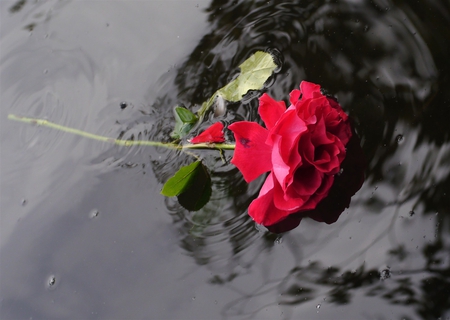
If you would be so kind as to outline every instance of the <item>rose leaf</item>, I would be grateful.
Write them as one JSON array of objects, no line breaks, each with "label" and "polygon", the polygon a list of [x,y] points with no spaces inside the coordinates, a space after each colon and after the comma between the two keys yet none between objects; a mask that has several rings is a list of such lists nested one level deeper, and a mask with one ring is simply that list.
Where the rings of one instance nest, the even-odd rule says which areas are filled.
[{"label": "rose leaf", "polygon": [[193,182],[197,173],[198,168],[201,164],[200,160],[189,165],[181,167],[175,174],[175,175],[168,179],[161,190],[161,194],[168,197],[177,196],[185,191]]},{"label": "rose leaf", "polygon": [[170,136],[174,139],[180,139],[189,133],[189,132],[197,122],[198,118],[196,115],[186,108],[178,106],[174,108],[175,121],[176,121],[174,129]]},{"label": "rose leaf", "polygon": [[277,67],[271,54],[261,51],[257,51],[239,66],[241,71],[238,77],[217,91],[205,102],[203,104],[201,108],[198,112],[199,117],[202,117],[207,110],[211,107],[217,97],[220,96],[226,100],[233,102],[240,101],[247,92],[251,90],[261,90],[264,86],[265,83],[269,78]]},{"label": "rose leaf", "polygon": [[211,194],[211,179],[205,166],[199,160],[189,165],[184,166],[177,171],[164,185],[161,194],[168,197],[177,196],[180,204],[187,209],[191,211],[196,211],[200,209],[209,201]]},{"label": "rose leaf", "polygon": [[185,191],[178,195],[178,200],[181,205],[188,210],[193,211],[197,211],[201,209],[209,200],[212,192],[211,183],[211,179],[207,170],[205,166],[202,164],[197,167],[195,172],[195,176],[192,180],[192,182]]},{"label": "rose leaf", "polygon": [[263,88],[264,84],[272,74],[277,66],[274,62],[272,55],[268,53],[260,51],[257,51],[256,53],[243,62],[240,66],[241,71],[238,77],[222,88],[218,90],[218,94],[228,101],[235,102],[240,101],[245,94],[250,90],[259,90]]}]

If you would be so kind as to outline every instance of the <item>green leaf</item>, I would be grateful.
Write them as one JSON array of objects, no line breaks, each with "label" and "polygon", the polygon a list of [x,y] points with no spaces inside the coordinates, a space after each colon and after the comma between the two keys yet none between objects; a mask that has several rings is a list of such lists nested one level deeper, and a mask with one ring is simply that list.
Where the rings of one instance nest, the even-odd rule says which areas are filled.
[{"label": "green leaf", "polygon": [[197,174],[198,168],[201,164],[200,160],[189,165],[181,167],[164,185],[161,191],[161,194],[168,197],[177,196],[186,190],[192,183],[195,178],[196,174]]},{"label": "green leaf", "polygon": [[266,52],[258,51],[240,65],[241,72],[239,76],[224,87],[218,90],[218,93],[225,99],[232,102],[236,102],[242,99],[243,96],[250,90],[258,90],[262,89],[264,84],[272,74],[277,66],[274,62],[272,55]]},{"label": "green leaf", "polygon": [[193,113],[189,110],[185,108],[177,106],[174,111],[175,111],[175,114],[181,122],[186,123],[196,123],[198,119],[198,117]]},{"label": "green leaf", "polygon": [[174,130],[171,134],[172,139],[180,139],[189,133],[198,120],[197,116],[189,110],[185,108],[178,106],[174,108],[175,119],[176,121],[175,125]]},{"label": "green leaf", "polygon": [[189,165],[184,166],[177,171],[174,176],[169,179],[164,185],[161,194],[170,197],[177,196],[180,204],[187,209],[192,211],[196,211],[200,209],[209,201],[211,194],[211,179],[205,166],[199,161],[197,161]]},{"label": "green leaf", "polygon": [[204,102],[198,113],[200,117],[209,109],[218,95],[229,101],[234,102],[240,101],[245,94],[250,90],[261,90],[264,86],[264,84],[269,78],[277,67],[271,54],[261,51],[257,51],[240,65],[241,72],[238,77],[219,90],[215,92],[211,98]]},{"label": "green leaf", "polygon": [[193,211],[197,211],[204,207],[209,200],[212,192],[211,183],[211,179],[207,170],[205,166],[202,165],[198,166],[196,172],[195,177],[192,182],[189,186],[185,191],[178,195],[178,200],[181,205],[188,210]]}]

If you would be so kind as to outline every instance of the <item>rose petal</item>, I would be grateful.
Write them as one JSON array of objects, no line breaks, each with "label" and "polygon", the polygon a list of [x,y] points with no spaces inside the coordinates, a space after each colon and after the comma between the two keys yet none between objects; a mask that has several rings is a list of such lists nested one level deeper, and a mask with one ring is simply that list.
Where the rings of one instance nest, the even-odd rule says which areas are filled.
[{"label": "rose petal", "polygon": [[271,159],[271,149],[265,142],[269,131],[255,122],[242,121],[231,124],[228,128],[234,133],[236,144],[234,155],[231,161],[241,172],[244,178],[247,182],[250,182],[262,174],[271,170],[272,166]]},{"label": "rose petal", "polygon": [[267,226],[273,225],[281,221],[287,217],[291,213],[284,211],[280,210],[274,206],[273,199],[273,188],[269,188],[274,185],[274,179],[271,173],[267,178],[261,190],[265,190],[265,193],[260,192],[260,193],[257,199],[253,200],[249,207],[248,212],[255,222],[262,225]]},{"label": "rose petal", "polygon": [[266,128],[270,130],[276,123],[280,118],[282,114],[286,111],[286,106],[284,101],[277,101],[270,97],[269,95],[265,93],[259,99],[259,106],[258,111],[260,115],[266,126]]},{"label": "rose petal", "polygon": [[295,105],[298,101],[299,100],[301,95],[301,91],[299,89],[295,89],[291,91],[290,96],[290,103],[293,105]]},{"label": "rose petal", "polygon": [[299,118],[294,110],[287,110],[282,116],[278,122],[276,127],[272,128],[269,132],[267,144],[273,145],[277,139],[277,135],[282,137],[281,144],[282,156],[284,161],[288,163],[289,158],[292,153],[292,150],[297,149],[296,146],[301,134],[307,130],[306,125],[303,120]]},{"label": "rose petal", "polygon": [[[280,148],[281,137],[278,135],[273,146],[271,159],[272,163],[272,172],[280,185],[281,185],[284,190],[287,184],[291,183],[292,179],[290,174],[291,168],[289,164],[283,159],[281,155]],[[299,154],[298,156],[299,161],[301,161]]]},{"label": "rose petal", "polygon": [[320,91],[321,86],[320,85],[305,81],[302,81],[300,84],[300,88],[302,95],[302,100],[309,99],[310,99],[314,97],[314,93],[318,93],[321,94]]},{"label": "rose petal", "polygon": [[194,144],[203,143],[221,143],[225,141],[223,130],[224,126],[221,122],[216,122],[204,131],[199,135],[191,139],[190,138],[190,143]]}]

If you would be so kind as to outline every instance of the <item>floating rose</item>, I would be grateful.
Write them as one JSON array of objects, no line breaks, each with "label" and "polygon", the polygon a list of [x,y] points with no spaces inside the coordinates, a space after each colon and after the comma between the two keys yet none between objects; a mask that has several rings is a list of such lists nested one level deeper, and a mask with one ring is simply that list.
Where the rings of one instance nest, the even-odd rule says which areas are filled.
[{"label": "floating rose", "polygon": [[223,130],[224,126],[221,122],[216,122],[204,131],[199,135],[191,139],[190,138],[190,143],[194,144],[203,143],[221,143],[225,141]]},{"label": "floating rose", "polygon": [[265,226],[275,225],[293,214],[315,209],[321,200],[327,196],[346,155],[345,147],[352,136],[352,132],[348,117],[336,101],[321,94],[319,85],[303,81],[300,85],[300,90],[293,90],[290,95],[291,106],[287,109],[283,101],[276,101],[265,93],[260,99],[259,113],[267,128],[264,128],[257,123],[244,121],[234,123],[228,127],[235,134],[236,148],[231,162],[238,167],[248,183],[262,174],[270,172],[257,198],[250,205],[248,213],[256,222]]}]

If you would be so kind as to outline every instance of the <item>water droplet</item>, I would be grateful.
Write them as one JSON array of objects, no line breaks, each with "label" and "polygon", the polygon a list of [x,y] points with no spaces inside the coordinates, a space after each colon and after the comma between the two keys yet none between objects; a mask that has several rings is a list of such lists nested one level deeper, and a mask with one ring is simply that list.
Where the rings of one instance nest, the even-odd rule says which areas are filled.
[{"label": "water droplet", "polygon": [[90,213],[90,218],[94,218],[98,217],[98,216],[100,212],[99,210],[95,209],[93,209]]},{"label": "water droplet", "polygon": [[321,309],[321,304],[319,304],[316,306],[317,312],[318,314],[319,312],[320,307]]},{"label": "water droplet", "polygon": [[380,272],[380,280],[385,280],[391,277],[391,274],[389,268],[385,269]]},{"label": "water droplet", "polygon": [[398,136],[397,134],[396,140],[398,144],[402,143],[404,140],[404,136],[400,134]]},{"label": "water droplet", "polygon": [[22,199],[21,200],[21,205],[24,206],[27,204],[27,200],[24,198]]},{"label": "water droplet", "polygon": [[415,214],[414,210],[411,210],[409,213],[410,217],[411,217]]},{"label": "water droplet", "polygon": [[126,102],[120,102],[120,107],[122,110],[126,108],[128,105]]},{"label": "water droplet", "polygon": [[53,275],[51,275],[47,280],[47,285],[48,289],[54,289],[56,286],[56,277]]},{"label": "water droplet", "polygon": [[137,163],[133,163],[129,161],[129,162],[126,163],[121,165],[121,167],[126,168],[134,168],[138,166],[138,164]]},{"label": "water droplet", "polygon": [[278,236],[275,240],[275,244],[282,244],[283,240],[282,236]]}]

